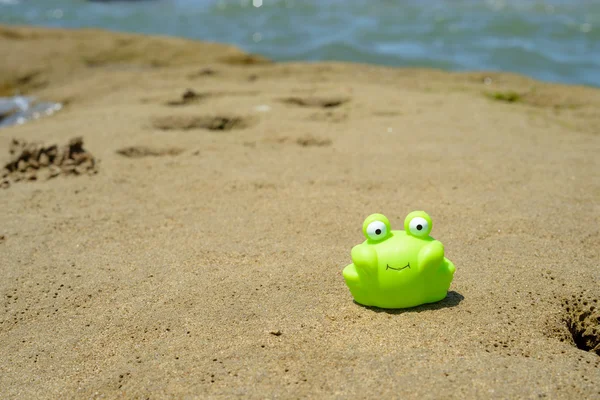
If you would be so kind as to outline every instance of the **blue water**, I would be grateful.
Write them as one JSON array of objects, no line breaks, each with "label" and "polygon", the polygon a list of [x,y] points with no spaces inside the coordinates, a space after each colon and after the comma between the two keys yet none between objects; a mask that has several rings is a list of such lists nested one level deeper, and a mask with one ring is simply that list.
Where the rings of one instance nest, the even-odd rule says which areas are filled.
[{"label": "blue water", "polygon": [[275,60],[331,60],[361,62],[397,66],[423,66],[454,70],[487,70],[516,72],[549,81],[600,86],[600,0],[479,0],[264,0],[261,7],[254,7],[251,0],[169,0],[92,2],[85,0],[0,0],[0,23],[27,24],[61,27],[98,27],[114,30],[177,36],[235,44],[247,51],[262,54]]}]

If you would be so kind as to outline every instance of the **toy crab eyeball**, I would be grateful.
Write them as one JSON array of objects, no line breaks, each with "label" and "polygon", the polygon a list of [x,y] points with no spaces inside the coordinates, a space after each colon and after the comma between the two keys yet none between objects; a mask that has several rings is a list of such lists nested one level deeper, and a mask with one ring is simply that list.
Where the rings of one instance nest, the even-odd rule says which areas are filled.
[{"label": "toy crab eyeball", "polygon": [[429,236],[432,229],[432,221],[429,215],[422,211],[413,211],[404,220],[404,230],[392,230],[389,220],[383,214],[372,214],[363,222],[363,233],[366,239],[363,243],[356,246],[351,251],[352,263],[344,268],[343,277],[355,301],[361,305],[385,308],[407,308],[439,301],[445,298],[453,278],[455,267],[452,262],[445,257],[443,244]]}]

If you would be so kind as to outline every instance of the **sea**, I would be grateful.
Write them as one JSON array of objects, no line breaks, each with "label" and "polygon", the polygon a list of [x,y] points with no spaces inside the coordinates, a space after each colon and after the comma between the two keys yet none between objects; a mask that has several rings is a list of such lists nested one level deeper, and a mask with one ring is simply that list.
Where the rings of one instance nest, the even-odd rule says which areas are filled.
[{"label": "sea", "polygon": [[0,24],[9,24],[77,28],[90,27],[121,31],[174,36],[234,44],[249,52],[261,54],[277,61],[317,61],[330,60],[407,67],[430,67],[453,71],[507,71],[527,75],[541,80],[600,87],[600,0],[277,0],[140,0],[118,1],[62,0],[0,0]]}]

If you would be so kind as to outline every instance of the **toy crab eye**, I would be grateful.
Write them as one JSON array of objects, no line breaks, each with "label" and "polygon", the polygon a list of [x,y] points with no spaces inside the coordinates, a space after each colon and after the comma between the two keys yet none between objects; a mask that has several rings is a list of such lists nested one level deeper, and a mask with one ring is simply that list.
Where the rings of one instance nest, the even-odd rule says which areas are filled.
[{"label": "toy crab eye", "polygon": [[380,240],[386,237],[387,233],[387,228],[384,222],[378,221],[372,221],[368,226],[366,230],[367,235],[370,239],[375,240]]},{"label": "toy crab eye", "polygon": [[429,225],[427,220],[421,217],[415,217],[410,221],[409,226],[410,231],[414,236],[423,237],[427,236],[429,231]]}]

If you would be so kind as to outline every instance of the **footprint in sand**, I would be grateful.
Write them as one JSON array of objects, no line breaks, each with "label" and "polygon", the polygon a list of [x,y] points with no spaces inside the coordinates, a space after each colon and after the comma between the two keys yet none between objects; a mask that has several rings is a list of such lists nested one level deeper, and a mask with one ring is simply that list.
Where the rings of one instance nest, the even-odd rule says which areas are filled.
[{"label": "footprint in sand", "polygon": [[333,142],[329,139],[316,137],[309,135],[297,138],[295,142],[296,144],[302,147],[326,147],[330,146]]},{"label": "footprint in sand", "polygon": [[165,105],[172,106],[181,106],[199,102],[201,100],[210,97],[210,94],[206,93],[198,93],[191,89],[186,89],[182,94],[179,99],[166,102]]},{"label": "footprint in sand", "polygon": [[254,90],[226,91],[206,91],[200,92],[190,88],[186,88],[176,99],[165,99],[161,96],[151,97],[145,97],[138,100],[143,104],[153,104],[158,103],[170,107],[178,107],[192,105],[202,103],[209,98],[226,97],[252,97],[257,96],[261,92]]},{"label": "footprint in sand", "polygon": [[180,154],[184,151],[183,149],[174,147],[170,148],[155,148],[144,146],[131,146],[130,147],[126,147],[116,150],[116,153],[128,158],[158,157],[163,156],[175,156]]},{"label": "footprint in sand", "polygon": [[[263,141],[269,143],[282,144],[289,143],[293,143],[299,146],[304,147],[327,147],[332,145],[332,141],[330,139],[317,137],[310,135],[305,135],[297,138],[283,137],[268,138]],[[243,144],[250,147],[255,147],[255,142],[247,142]]]},{"label": "footprint in sand", "polygon": [[280,99],[282,103],[304,107],[319,108],[331,108],[338,107],[350,101],[350,99],[345,97],[287,97],[289,98]]},{"label": "footprint in sand", "polygon": [[[240,97],[247,96],[255,96],[260,93],[257,91],[244,91],[202,92],[197,92],[192,89],[186,89],[180,96],[178,99],[167,101],[164,105],[171,106],[183,106],[197,103],[208,98],[213,97],[240,96]],[[145,102],[149,102],[146,98]]]},{"label": "footprint in sand", "polygon": [[342,122],[348,119],[348,115],[345,113],[334,112],[330,111],[323,112],[325,113],[319,112],[315,113],[310,116],[310,120],[313,121],[326,122],[337,123]]},{"label": "footprint in sand", "polygon": [[232,116],[228,115],[208,116],[191,116],[193,115],[181,116],[167,116],[154,118],[152,121],[152,126],[157,129],[164,130],[186,130],[201,129],[213,131],[226,131],[247,128],[255,124],[255,122],[251,117]]},{"label": "footprint in sand", "polygon": [[[350,99],[345,97],[290,97],[279,100],[283,103],[302,107],[328,109],[336,108],[350,101]],[[324,113],[318,112],[311,115],[309,119],[312,121],[337,122],[345,121],[348,118],[347,114],[329,111]]]},{"label": "footprint in sand", "polygon": [[396,117],[402,115],[402,112],[401,112],[394,110],[382,110],[373,112],[374,117],[375,116],[382,117]]},{"label": "footprint in sand", "polygon": [[209,67],[207,67],[199,70],[188,75],[188,79],[194,79],[202,77],[207,77],[216,75],[218,73],[217,70],[213,69]]}]

